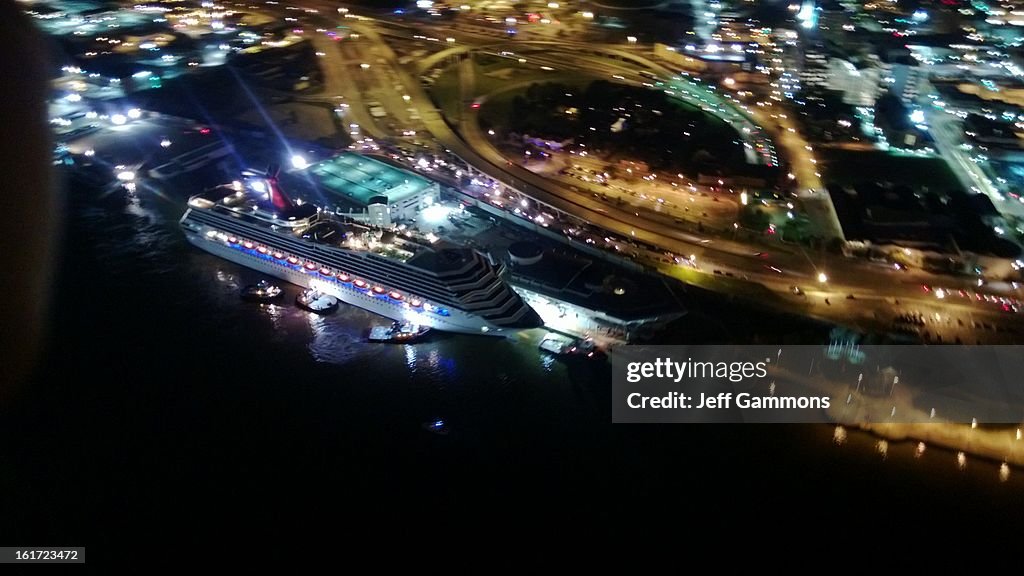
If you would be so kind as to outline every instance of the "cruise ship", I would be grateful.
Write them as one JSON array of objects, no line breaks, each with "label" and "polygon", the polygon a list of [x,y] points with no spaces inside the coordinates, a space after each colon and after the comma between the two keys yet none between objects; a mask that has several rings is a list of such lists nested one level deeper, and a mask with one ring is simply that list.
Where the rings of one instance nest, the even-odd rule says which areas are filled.
[{"label": "cruise ship", "polygon": [[242,179],[192,196],[180,223],[189,241],[199,248],[226,259],[292,283],[332,294],[345,302],[398,321],[410,322],[442,331],[500,336],[519,329],[541,326],[540,317],[504,282],[502,266],[495,266],[479,252],[443,242],[432,243],[407,233],[370,227],[291,198],[279,187],[276,166],[264,173],[245,172]]}]

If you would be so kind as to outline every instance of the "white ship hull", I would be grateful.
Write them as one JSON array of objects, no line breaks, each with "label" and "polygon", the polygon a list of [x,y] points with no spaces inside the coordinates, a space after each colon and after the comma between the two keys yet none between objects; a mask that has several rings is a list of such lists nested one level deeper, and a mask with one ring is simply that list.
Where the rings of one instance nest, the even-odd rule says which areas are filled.
[{"label": "white ship hull", "polygon": [[195,246],[214,255],[302,287],[315,288],[337,297],[343,302],[397,321],[408,321],[442,331],[479,335],[504,336],[506,331],[480,317],[457,310],[448,310],[448,316],[443,317],[414,309],[406,302],[395,302],[390,299],[369,293],[364,289],[325,279],[318,271],[290,266],[285,263],[252,254],[187,230],[186,237]]}]

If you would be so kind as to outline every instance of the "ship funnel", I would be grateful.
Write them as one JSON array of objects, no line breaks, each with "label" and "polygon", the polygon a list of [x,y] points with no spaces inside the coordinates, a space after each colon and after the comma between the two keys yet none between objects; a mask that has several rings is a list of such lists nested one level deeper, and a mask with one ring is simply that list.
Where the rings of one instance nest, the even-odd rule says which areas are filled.
[{"label": "ship funnel", "polygon": [[270,164],[267,169],[265,177],[267,184],[269,197],[273,206],[279,210],[286,211],[296,207],[293,202],[281,189],[278,183],[278,176],[280,169],[279,164]]}]

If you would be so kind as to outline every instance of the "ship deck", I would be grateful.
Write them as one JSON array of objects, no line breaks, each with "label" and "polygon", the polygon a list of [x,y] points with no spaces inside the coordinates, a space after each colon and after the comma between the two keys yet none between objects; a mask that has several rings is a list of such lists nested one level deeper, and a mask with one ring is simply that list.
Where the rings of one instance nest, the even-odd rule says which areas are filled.
[{"label": "ship deck", "polygon": [[319,212],[309,223],[297,226],[280,219],[258,199],[228,184],[212,188],[194,196],[188,201],[191,208],[224,215],[281,235],[309,240],[316,244],[330,246],[358,252],[368,252],[384,258],[403,263],[409,263],[420,268],[438,271],[462,262],[450,262],[438,255],[448,253],[452,247],[446,242],[432,243],[425,238],[418,238],[410,231],[394,232],[374,228],[328,212]]}]

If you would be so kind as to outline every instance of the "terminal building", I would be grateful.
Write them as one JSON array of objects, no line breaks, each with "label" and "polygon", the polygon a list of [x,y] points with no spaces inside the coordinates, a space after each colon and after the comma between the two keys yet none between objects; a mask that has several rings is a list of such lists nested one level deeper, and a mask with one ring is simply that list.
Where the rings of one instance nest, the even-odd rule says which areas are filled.
[{"label": "terminal building", "polygon": [[684,316],[685,309],[679,300],[679,286],[663,276],[641,273],[573,252],[554,249],[544,249],[532,242],[519,241],[510,245],[503,257],[513,289],[539,314],[547,328],[583,337],[593,337],[598,340],[627,342],[648,337],[659,327]]},{"label": "terminal building", "polygon": [[348,152],[317,163],[289,176],[288,187],[305,193],[306,197],[318,199],[317,204],[327,209],[365,223],[385,228],[406,221],[414,221],[419,211],[439,201],[440,188],[438,183],[378,160]]}]

